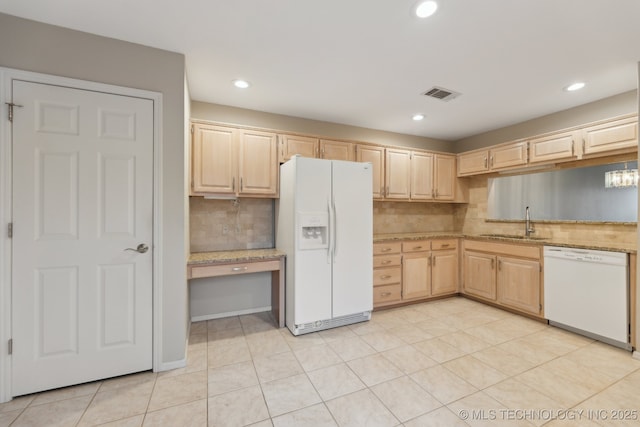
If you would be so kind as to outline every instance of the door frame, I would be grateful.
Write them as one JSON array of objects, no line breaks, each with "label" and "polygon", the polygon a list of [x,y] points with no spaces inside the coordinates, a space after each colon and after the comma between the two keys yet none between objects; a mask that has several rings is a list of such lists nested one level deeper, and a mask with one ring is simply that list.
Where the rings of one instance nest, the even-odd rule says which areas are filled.
[{"label": "door frame", "polygon": [[1,203],[0,216],[0,284],[0,379],[0,403],[12,400],[11,384],[12,380],[12,356],[8,354],[9,347],[8,342],[11,337],[12,323],[12,242],[8,235],[8,225],[12,220],[12,181],[13,175],[12,166],[12,128],[8,118],[8,109],[7,102],[12,102],[12,80],[21,80],[72,88],[147,99],[153,101],[153,213],[152,326],[153,333],[152,360],[153,371],[162,370],[162,300],[163,282],[161,273],[163,216],[162,215],[162,137],[163,93],[87,81],[0,67],[0,170],[0,199]]}]

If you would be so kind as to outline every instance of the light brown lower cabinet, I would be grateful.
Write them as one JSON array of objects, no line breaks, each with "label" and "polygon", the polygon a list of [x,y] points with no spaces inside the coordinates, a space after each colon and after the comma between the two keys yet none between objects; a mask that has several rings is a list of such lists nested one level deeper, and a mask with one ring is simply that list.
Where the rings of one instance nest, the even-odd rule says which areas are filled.
[{"label": "light brown lower cabinet", "polygon": [[424,298],[430,296],[431,282],[431,264],[432,260],[430,251],[425,252],[403,253],[402,262],[403,281],[402,282],[402,296],[403,300],[411,300],[419,298]]},{"label": "light brown lower cabinet", "polygon": [[541,246],[523,245],[466,240],[464,244],[463,257],[463,282],[462,291],[466,294],[506,307],[539,317],[543,317],[541,270]]},{"label": "light brown lower cabinet", "polygon": [[401,301],[401,284],[402,280],[401,253],[401,242],[391,242],[389,243],[377,243],[373,245],[373,268],[373,303],[374,307],[378,307],[395,304]]},{"label": "light brown lower cabinet", "polygon": [[387,243],[374,243],[374,308],[410,302],[451,294],[456,294],[458,290],[458,255],[458,239],[435,239],[433,240],[416,240]]},{"label": "light brown lower cabinet", "polygon": [[496,281],[497,279],[495,271],[496,256],[492,254],[483,253],[466,250],[464,252],[464,292],[468,294],[491,300],[496,300]]}]

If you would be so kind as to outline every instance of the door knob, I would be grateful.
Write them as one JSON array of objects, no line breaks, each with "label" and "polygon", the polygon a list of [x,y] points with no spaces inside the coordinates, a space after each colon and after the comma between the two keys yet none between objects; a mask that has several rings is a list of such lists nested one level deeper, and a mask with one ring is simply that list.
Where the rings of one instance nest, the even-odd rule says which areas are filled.
[{"label": "door knob", "polygon": [[149,249],[148,245],[141,243],[135,248],[126,248],[125,251],[135,251],[139,253],[146,253]]}]

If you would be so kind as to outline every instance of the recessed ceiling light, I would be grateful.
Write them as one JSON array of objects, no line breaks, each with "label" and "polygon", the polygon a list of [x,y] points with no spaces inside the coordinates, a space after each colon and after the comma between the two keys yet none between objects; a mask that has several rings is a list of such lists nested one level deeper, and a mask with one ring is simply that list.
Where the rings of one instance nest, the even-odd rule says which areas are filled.
[{"label": "recessed ceiling light", "polygon": [[238,79],[235,80],[233,80],[233,82],[234,86],[238,88],[245,89],[249,87],[250,85],[249,81]]},{"label": "recessed ceiling light", "polygon": [[576,91],[581,89],[585,87],[585,83],[583,82],[577,82],[565,87],[565,91]]},{"label": "recessed ceiling light", "polygon": [[412,119],[415,121],[420,121],[424,119],[426,117],[422,114],[418,113],[412,116]]},{"label": "recessed ceiling light", "polygon": [[430,1],[423,1],[418,4],[415,9],[416,15],[420,18],[424,18],[428,17],[432,15],[437,11],[438,5],[436,1],[428,0]]}]

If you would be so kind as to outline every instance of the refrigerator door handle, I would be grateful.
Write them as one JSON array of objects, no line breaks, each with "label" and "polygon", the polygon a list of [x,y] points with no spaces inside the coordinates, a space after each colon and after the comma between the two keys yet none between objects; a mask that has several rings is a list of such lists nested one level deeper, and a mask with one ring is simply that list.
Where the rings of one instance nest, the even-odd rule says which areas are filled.
[{"label": "refrigerator door handle", "polygon": [[332,248],[333,240],[331,235],[331,231],[333,227],[332,222],[331,199],[327,199],[328,224],[327,237],[328,241],[327,246],[327,264],[332,264]]},{"label": "refrigerator door handle", "polygon": [[336,207],[335,200],[336,199],[332,200],[333,210],[333,249],[333,253],[334,263],[337,256],[337,212]]}]

